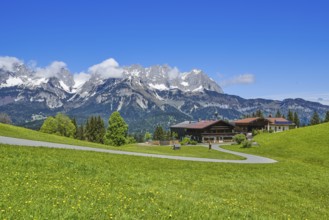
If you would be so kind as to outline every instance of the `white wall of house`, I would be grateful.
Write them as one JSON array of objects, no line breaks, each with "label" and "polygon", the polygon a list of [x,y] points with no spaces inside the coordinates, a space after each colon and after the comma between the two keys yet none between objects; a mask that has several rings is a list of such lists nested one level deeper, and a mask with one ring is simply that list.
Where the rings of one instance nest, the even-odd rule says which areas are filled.
[{"label": "white wall of house", "polygon": [[268,131],[271,130],[273,130],[275,132],[280,132],[284,131],[289,130],[289,126],[287,125],[268,125]]}]

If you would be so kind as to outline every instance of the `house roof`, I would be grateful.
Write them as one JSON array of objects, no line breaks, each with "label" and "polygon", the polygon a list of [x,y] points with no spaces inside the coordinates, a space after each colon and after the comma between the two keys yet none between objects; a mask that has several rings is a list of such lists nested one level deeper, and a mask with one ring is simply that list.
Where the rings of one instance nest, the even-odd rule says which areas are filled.
[{"label": "house roof", "polygon": [[[274,118],[270,117],[269,118],[265,118],[263,119],[267,121],[271,124],[276,125],[290,125],[294,124],[290,121],[284,118]],[[247,118],[239,120],[234,121],[235,124],[249,124],[259,119],[262,119],[259,117],[254,117],[252,118]]]},{"label": "house roof", "polygon": [[257,120],[258,119],[260,118],[258,117],[255,117],[251,118],[246,118],[238,120],[235,120],[234,123],[237,124],[248,124],[252,122]]},{"label": "house roof", "polygon": [[178,128],[195,129],[204,129],[219,122],[223,122],[231,126],[233,126],[232,125],[224,121],[220,120],[214,120],[216,121],[210,120],[202,120],[204,121],[194,122],[187,121],[171,126],[173,128]]},{"label": "house roof", "polygon": [[173,128],[184,128],[189,125],[193,123],[197,123],[194,121],[186,121],[182,122],[178,124],[171,126]]},{"label": "house roof", "polygon": [[285,125],[291,125],[294,123],[284,118],[267,118],[267,119],[270,123],[270,124]]}]

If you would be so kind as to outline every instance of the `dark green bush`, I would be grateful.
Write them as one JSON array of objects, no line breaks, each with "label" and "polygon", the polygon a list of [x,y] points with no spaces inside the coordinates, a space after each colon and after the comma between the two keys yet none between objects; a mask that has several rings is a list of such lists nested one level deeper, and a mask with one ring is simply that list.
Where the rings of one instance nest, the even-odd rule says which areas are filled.
[{"label": "dark green bush", "polygon": [[242,142],[242,148],[250,148],[252,146],[252,142],[247,140],[246,140]]},{"label": "dark green bush", "polygon": [[189,144],[193,145],[197,145],[198,142],[194,140],[190,140]]},{"label": "dark green bush", "polygon": [[191,144],[192,145],[196,145],[198,142],[194,140],[190,140],[190,138],[186,137],[184,137],[182,141],[179,143],[182,145],[186,145]]},{"label": "dark green bush", "polygon": [[238,134],[233,137],[233,141],[234,141],[238,144],[240,144],[244,141],[246,140],[246,136],[243,134]]},{"label": "dark green bush", "polygon": [[185,145],[189,144],[190,140],[188,137],[184,137],[182,141],[180,143],[181,145]]}]

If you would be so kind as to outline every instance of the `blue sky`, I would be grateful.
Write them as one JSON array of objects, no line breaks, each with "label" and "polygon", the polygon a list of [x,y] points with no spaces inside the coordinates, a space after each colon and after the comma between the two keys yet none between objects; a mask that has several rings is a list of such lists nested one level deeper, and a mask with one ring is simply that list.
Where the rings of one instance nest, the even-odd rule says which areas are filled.
[{"label": "blue sky", "polygon": [[280,99],[290,97],[299,97],[311,100],[323,99],[322,103],[329,104],[329,1],[325,0],[209,0],[167,0],[163,1],[147,0],[120,0],[114,1],[88,0],[59,0],[53,1],[1,0],[0,27],[0,56],[14,56],[26,62],[33,60],[40,66],[46,66],[55,60],[65,62],[72,72],[86,71],[89,67],[112,57],[122,66],[136,64],[147,66],[158,64],[167,64],[184,72],[195,68],[202,69],[222,86],[225,92],[247,98],[269,98]]}]

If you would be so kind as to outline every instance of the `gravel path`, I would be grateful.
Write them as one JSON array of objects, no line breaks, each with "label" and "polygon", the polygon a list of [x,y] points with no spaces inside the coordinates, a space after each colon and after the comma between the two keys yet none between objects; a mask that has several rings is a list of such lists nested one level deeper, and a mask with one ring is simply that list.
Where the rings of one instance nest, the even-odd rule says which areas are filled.
[{"label": "gravel path", "polygon": [[48,142],[36,141],[7,137],[0,136],[0,143],[14,145],[36,147],[58,148],[63,149],[69,149],[86,151],[90,151],[107,153],[125,155],[139,156],[148,157],[170,159],[188,161],[206,162],[227,163],[231,163],[254,164],[259,164],[274,163],[278,161],[267,158],[248,154],[235,152],[227,150],[221,148],[217,145],[212,145],[212,149],[231,154],[237,155],[246,158],[245,160],[224,160],[218,159],[200,158],[190,157],[176,156],[164,155],[152,154],[133,152],[114,150],[87,147],[70,145],[53,143]]}]

